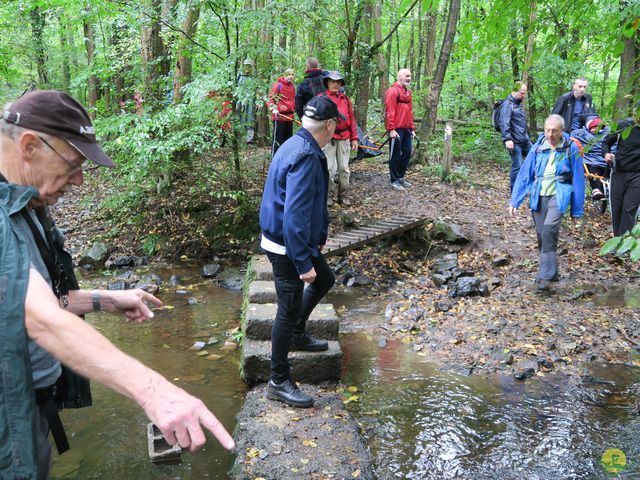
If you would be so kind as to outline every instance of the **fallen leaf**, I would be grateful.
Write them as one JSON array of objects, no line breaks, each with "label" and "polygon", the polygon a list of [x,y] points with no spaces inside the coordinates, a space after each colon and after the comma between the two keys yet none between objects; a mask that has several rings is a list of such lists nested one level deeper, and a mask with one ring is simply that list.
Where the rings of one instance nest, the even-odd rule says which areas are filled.
[{"label": "fallen leaf", "polygon": [[309,439],[307,440],[303,440],[303,445],[307,447],[317,447],[317,443],[313,439]]}]

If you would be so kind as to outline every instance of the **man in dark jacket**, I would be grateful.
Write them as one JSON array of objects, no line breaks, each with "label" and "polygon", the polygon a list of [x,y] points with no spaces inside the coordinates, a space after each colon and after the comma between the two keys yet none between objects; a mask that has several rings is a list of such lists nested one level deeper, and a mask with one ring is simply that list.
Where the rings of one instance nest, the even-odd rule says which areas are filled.
[{"label": "man in dark jacket", "polygon": [[[640,126],[640,102],[635,109],[633,118],[626,119],[618,124],[618,130],[605,138],[602,147],[602,152],[607,162],[613,162],[614,156],[611,152],[613,146],[617,144],[617,150],[615,154],[615,165],[611,178],[611,206],[613,234],[619,236],[632,229],[636,222],[636,217],[640,203]],[[622,135],[624,131],[628,131],[628,135]]]},{"label": "man in dark jacket", "polygon": [[[325,96],[318,96],[310,100],[305,107],[301,127],[295,135],[284,143],[273,158],[265,184],[259,218],[262,231],[261,247],[265,250],[273,268],[278,307],[272,330],[271,373],[267,393],[268,398],[301,408],[311,407],[314,402],[312,397],[302,392],[290,376],[290,367],[287,357],[290,346],[298,350],[321,351],[328,349],[328,343],[311,337],[305,332],[306,322],[314,308],[334,284],[335,278],[320,251],[327,240],[328,224],[327,198],[329,177],[326,158],[322,149],[332,138],[337,122],[345,119],[338,110],[337,105]],[[305,290],[304,283],[309,284]]]},{"label": "man in dark jacket", "polygon": [[575,80],[571,91],[559,97],[551,113],[561,115],[565,122],[565,126],[564,131],[568,133],[583,126],[587,115],[597,113],[593,105],[592,96],[586,92],[588,85],[587,79],[581,77]]},{"label": "man in dark jacket", "polygon": [[503,102],[501,107],[499,124],[503,142],[511,158],[510,181],[510,192],[512,189],[524,159],[529,152],[532,145],[530,139],[527,128],[526,114],[522,103],[526,97],[528,89],[527,85],[520,81],[514,84],[514,90]]},{"label": "man in dark jacket", "polygon": [[325,91],[325,87],[323,83],[324,71],[319,65],[318,59],[310,56],[306,61],[305,77],[298,86],[295,97],[295,107],[296,113],[299,119],[303,119],[303,111],[304,107],[309,100],[315,96]]}]

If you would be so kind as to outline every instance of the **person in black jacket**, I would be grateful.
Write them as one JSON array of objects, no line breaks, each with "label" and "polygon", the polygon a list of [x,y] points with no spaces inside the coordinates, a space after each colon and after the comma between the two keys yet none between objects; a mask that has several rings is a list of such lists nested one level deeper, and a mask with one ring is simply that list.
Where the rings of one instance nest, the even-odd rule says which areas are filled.
[{"label": "person in black jacket", "polygon": [[512,163],[510,173],[510,189],[512,190],[520,168],[532,145],[527,129],[527,124],[526,115],[522,103],[526,97],[528,89],[527,85],[520,81],[514,84],[514,90],[503,102],[501,107],[499,124],[503,142],[511,158]]},{"label": "person in black jacket", "polygon": [[551,113],[561,115],[565,121],[565,132],[569,133],[584,126],[586,119],[588,113],[591,116],[596,113],[595,107],[593,105],[592,96],[586,92],[588,85],[588,79],[580,77],[575,80],[571,91],[559,97]]},{"label": "person in black jacket", "polygon": [[298,86],[295,97],[295,110],[299,119],[302,120],[304,107],[310,99],[326,90],[323,81],[325,71],[321,69],[317,58],[309,57],[306,61],[305,77]]},{"label": "person in black jacket", "polygon": [[[614,156],[611,152],[612,145],[618,144],[615,156],[615,166],[611,179],[611,202],[612,224],[614,235],[619,236],[630,230],[634,227],[640,202],[640,127],[638,126],[640,118],[640,103],[636,105],[633,118],[629,118],[619,123],[617,130],[605,138],[602,147],[602,152],[606,161],[613,162]],[[629,129],[628,136],[621,134]]]}]

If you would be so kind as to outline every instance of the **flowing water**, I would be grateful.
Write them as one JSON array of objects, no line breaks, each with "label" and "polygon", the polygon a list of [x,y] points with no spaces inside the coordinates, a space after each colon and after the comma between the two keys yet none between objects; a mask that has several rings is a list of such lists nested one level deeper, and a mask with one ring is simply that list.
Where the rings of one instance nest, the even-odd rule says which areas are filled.
[{"label": "flowing water", "polygon": [[[548,375],[519,383],[508,376],[466,377],[443,372],[421,355],[394,341],[385,342],[369,333],[384,315],[384,303],[355,291],[335,294],[329,299],[337,307],[346,306],[341,339],[345,357],[344,384],[358,386],[360,398],[348,406],[362,425],[364,437],[370,449],[379,479],[579,479],[640,478],[640,419],[633,406],[640,393],[640,371],[634,367],[592,365],[581,379],[570,381],[561,375]],[[229,430],[233,430],[246,388],[238,378],[238,352],[221,351],[226,331],[239,325],[240,294],[205,284],[195,286],[185,295],[162,292],[161,297],[173,309],[161,310],[153,321],[140,325],[131,325],[105,315],[91,317],[90,322],[119,346],[205,401]],[[223,451],[211,438],[204,450],[194,455],[183,453],[181,465],[158,466],[147,463],[146,416],[136,405],[98,385],[93,385],[94,407],[62,413],[72,449],[54,461],[52,479],[225,479],[235,457]],[[221,358],[207,359],[189,348],[197,340],[206,341],[211,337],[221,341],[205,348],[209,354],[219,354]],[[182,285],[201,282],[194,270],[173,271],[183,276]],[[606,472],[605,466],[624,466],[617,475]],[[195,297],[199,303],[189,306],[187,297]],[[98,279],[93,276],[86,281],[95,285]],[[353,321],[361,328],[349,327]]]}]

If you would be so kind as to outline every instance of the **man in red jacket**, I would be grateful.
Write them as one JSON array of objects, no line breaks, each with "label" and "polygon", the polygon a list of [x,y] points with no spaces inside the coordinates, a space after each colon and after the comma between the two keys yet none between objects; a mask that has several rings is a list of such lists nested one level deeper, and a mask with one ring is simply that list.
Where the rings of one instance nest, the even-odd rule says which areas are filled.
[{"label": "man in red jacket", "polygon": [[351,101],[341,90],[345,85],[344,79],[338,71],[329,71],[324,77],[323,81],[326,88],[325,95],[337,104],[339,112],[344,116],[345,120],[340,119],[336,126],[332,140],[322,149],[326,156],[329,173],[329,195],[335,198],[337,189],[337,202],[342,205],[349,205],[350,201],[346,198],[349,189],[350,173],[349,167],[350,149],[356,151],[358,146],[357,126]]},{"label": "man in red jacket", "polygon": [[293,135],[293,116],[295,112],[295,95],[296,91],[293,83],[294,73],[294,69],[287,69],[281,77],[275,82],[270,91],[268,102],[274,124],[272,147],[272,158],[281,145]]},{"label": "man in red jacket", "polygon": [[412,148],[412,140],[415,136],[415,128],[412,110],[412,96],[408,87],[411,80],[411,72],[407,69],[402,69],[398,71],[397,80],[387,91],[385,95],[386,119],[386,127],[391,142],[389,167],[390,171],[390,179],[392,188],[396,190],[403,190],[412,185],[404,178],[408,166]]}]

